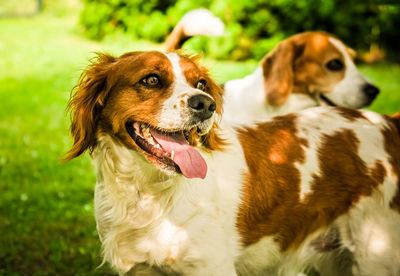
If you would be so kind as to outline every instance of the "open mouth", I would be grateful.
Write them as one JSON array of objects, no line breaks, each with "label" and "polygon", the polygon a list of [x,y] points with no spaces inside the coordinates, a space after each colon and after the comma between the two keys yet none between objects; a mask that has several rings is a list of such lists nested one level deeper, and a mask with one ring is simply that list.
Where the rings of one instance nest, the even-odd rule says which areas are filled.
[{"label": "open mouth", "polygon": [[166,130],[159,130],[145,123],[135,122],[128,122],[126,125],[127,132],[136,144],[145,154],[148,160],[158,167],[170,171],[183,174],[186,178],[205,178],[207,171],[207,166],[204,159],[196,149],[188,143],[189,131],[185,130],[170,132]]}]

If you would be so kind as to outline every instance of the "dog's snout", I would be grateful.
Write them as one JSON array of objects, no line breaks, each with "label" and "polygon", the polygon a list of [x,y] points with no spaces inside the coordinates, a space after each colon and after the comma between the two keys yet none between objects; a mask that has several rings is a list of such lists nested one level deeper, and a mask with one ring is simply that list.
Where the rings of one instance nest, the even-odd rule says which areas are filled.
[{"label": "dog's snout", "polygon": [[205,95],[196,95],[189,98],[188,101],[188,105],[191,109],[201,120],[205,120],[211,117],[216,109],[216,104],[214,100],[210,97]]},{"label": "dog's snout", "polygon": [[363,91],[367,96],[371,98],[375,98],[379,93],[379,88],[377,88],[377,87],[373,85],[368,83],[363,86]]}]

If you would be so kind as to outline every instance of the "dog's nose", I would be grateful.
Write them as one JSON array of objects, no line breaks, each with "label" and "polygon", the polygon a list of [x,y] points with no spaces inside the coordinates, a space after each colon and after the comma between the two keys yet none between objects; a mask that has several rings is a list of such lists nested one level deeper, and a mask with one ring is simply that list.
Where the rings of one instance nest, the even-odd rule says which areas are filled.
[{"label": "dog's nose", "polygon": [[373,85],[368,83],[369,84],[365,84],[363,88],[363,92],[369,97],[373,99],[374,98],[378,95],[380,91],[379,90],[376,86]]},{"label": "dog's nose", "polygon": [[211,117],[216,109],[216,104],[214,100],[210,97],[205,95],[199,94],[201,95],[196,95],[189,98],[188,100],[188,104],[194,114],[201,120],[205,120]]}]

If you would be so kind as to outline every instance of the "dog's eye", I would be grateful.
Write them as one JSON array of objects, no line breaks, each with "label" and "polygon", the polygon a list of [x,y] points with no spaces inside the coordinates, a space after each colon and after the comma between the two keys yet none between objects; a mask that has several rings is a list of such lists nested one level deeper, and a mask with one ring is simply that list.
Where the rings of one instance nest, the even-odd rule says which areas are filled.
[{"label": "dog's eye", "polygon": [[201,90],[204,91],[206,90],[206,80],[202,79],[201,80],[200,79],[196,85],[196,88]]},{"label": "dog's eye", "polygon": [[152,74],[147,76],[140,81],[143,85],[150,87],[154,87],[159,85],[160,83],[159,77],[156,75]]},{"label": "dog's eye", "polygon": [[334,71],[338,71],[342,70],[344,66],[342,61],[339,59],[333,59],[326,63],[326,66],[329,70]]}]

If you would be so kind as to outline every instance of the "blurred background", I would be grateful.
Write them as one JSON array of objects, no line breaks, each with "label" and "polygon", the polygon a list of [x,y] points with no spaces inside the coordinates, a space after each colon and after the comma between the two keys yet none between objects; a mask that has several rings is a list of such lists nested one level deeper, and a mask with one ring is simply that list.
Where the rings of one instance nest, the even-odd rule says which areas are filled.
[{"label": "blurred background", "polygon": [[293,34],[307,30],[324,30],[334,34],[358,51],[359,69],[381,88],[381,93],[369,109],[386,114],[391,114],[400,110],[400,2],[396,0],[200,0],[0,0],[0,275],[114,275],[106,265],[100,267],[100,243],[97,236],[93,214],[93,192],[95,177],[87,155],[64,164],[59,160],[72,144],[68,133],[69,117],[65,112],[67,102],[80,74],[96,51],[106,52],[117,55],[134,50],[162,50],[165,39],[184,13],[194,8],[205,7],[221,18],[226,25],[225,34],[221,37],[194,37],[183,44],[186,52],[201,53],[203,61],[210,69],[213,76],[220,82],[244,76],[255,69],[260,59],[280,41]]}]

